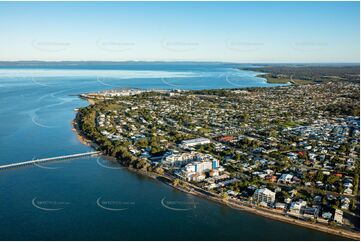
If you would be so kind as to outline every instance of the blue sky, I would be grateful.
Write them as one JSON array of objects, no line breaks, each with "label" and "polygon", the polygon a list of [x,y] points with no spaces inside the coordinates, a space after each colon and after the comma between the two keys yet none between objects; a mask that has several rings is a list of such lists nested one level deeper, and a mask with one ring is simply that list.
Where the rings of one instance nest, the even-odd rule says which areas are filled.
[{"label": "blue sky", "polygon": [[360,9],[359,2],[132,2],[55,2],[51,3],[43,2],[0,2],[0,60],[110,60],[114,61],[133,60],[156,60],[171,61],[182,60],[201,61],[256,62],[359,62]]}]

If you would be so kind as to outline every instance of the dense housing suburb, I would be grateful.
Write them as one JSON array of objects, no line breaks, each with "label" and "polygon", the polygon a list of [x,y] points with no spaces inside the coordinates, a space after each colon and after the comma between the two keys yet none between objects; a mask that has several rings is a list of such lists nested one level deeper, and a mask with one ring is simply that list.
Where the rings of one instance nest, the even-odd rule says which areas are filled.
[{"label": "dense housing suburb", "polygon": [[359,188],[360,123],[359,116],[359,83],[338,81],[318,84],[294,85],[269,88],[230,89],[193,91],[177,90],[153,90],[125,89],[83,94],[93,105],[80,109],[77,118],[81,132],[92,141],[107,155],[115,157],[124,165],[147,172],[152,172],[171,177],[175,186],[192,186],[227,200],[310,222],[335,227],[358,230],[359,204],[357,200]]}]

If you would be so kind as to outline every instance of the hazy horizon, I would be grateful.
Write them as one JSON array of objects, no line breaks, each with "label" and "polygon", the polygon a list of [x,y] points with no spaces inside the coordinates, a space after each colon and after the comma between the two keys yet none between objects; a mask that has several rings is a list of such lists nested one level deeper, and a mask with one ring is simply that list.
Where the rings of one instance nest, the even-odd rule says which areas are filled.
[{"label": "hazy horizon", "polygon": [[23,64],[30,63],[50,63],[54,64],[61,63],[67,64],[68,63],[86,63],[90,64],[95,63],[110,63],[117,64],[134,62],[139,63],[197,63],[211,63],[209,64],[216,63],[232,64],[249,65],[265,65],[269,64],[280,65],[360,65],[360,62],[242,62],[220,61],[211,61],[203,60],[199,61],[195,60],[55,60],[57,61],[51,60],[16,60],[6,61],[0,60],[0,64],[9,63],[13,64],[20,63],[25,63]]}]

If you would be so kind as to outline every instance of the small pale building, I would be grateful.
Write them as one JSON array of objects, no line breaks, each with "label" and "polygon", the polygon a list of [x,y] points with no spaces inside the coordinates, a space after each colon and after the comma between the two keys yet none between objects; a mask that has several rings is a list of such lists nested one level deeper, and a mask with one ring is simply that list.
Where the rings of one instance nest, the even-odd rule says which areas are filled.
[{"label": "small pale building", "polygon": [[334,221],[339,224],[343,224],[343,211],[339,209],[336,209],[335,212],[334,217]]}]

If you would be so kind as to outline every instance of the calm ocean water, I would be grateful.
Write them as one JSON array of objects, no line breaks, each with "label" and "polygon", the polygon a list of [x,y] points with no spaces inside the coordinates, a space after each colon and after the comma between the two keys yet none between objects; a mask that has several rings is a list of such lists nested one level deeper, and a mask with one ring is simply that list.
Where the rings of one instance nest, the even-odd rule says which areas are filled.
[{"label": "calm ocean water", "polygon": [[[130,172],[100,158],[86,158],[63,162],[51,163],[0,172],[0,239],[5,240],[337,240],[339,237],[267,219],[251,214],[239,211],[177,191],[162,183]],[[123,63],[90,65],[86,64],[49,66],[44,64],[33,66],[0,66],[0,164],[4,164],[32,159],[91,151],[89,147],[82,145],[71,130],[71,122],[75,115],[74,109],[88,104],[76,96],[81,93],[124,87],[175,89],[200,89],[272,86],[263,79],[255,77],[257,73],[235,69],[239,65],[218,63]]]}]

